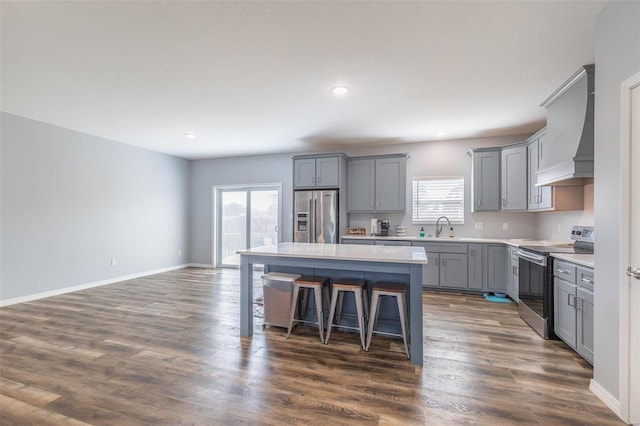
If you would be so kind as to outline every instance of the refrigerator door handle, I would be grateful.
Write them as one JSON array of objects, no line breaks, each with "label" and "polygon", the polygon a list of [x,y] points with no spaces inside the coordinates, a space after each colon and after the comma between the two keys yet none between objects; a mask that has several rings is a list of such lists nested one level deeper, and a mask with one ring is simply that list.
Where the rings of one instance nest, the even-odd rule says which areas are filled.
[{"label": "refrigerator door handle", "polygon": [[314,199],[312,196],[308,201],[309,207],[308,211],[309,211],[308,237],[308,242],[311,243],[315,242],[315,220]]}]

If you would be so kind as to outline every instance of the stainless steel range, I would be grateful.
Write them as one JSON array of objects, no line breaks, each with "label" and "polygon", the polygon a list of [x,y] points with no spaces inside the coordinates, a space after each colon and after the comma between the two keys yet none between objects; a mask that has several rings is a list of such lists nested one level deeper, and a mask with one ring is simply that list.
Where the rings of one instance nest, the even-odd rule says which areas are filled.
[{"label": "stainless steel range", "polygon": [[555,338],[553,321],[554,315],[553,308],[554,304],[553,297],[553,260],[552,253],[580,253],[593,254],[594,240],[594,227],[575,226],[572,228],[571,239],[575,242],[562,246],[521,246],[517,253],[519,258],[519,294],[520,302],[519,306],[520,316],[545,339]]}]

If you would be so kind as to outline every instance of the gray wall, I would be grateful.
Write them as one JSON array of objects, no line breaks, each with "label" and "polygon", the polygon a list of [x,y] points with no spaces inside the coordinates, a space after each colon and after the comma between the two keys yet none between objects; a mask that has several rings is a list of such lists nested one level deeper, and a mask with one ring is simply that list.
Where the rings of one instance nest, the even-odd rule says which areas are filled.
[{"label": "gray wall", "polygon": [[[111,141],[9,114],[1,113],[1,244],[0,301],[170,267],[188,262],[189,161]],[[112,258],[117,258],[117,267],[109,266]]]},{"label": "gray wall", "polygon": [[282,184],[282,193],[283,225],[281,241],[292,241],[292,197],[293,163],[290,154],[268,155],[199,160],[191,161],[191,200],[190,243],[191,263],[212,265],[212,231],[213,227],[212,190],[213,186],[276,183]]},{"label": "gray wall", "polygon": [[619,399],[619,282],[614,277],[619,277],[619,237],[621,232],[620,215],[620,127],[620,91],[622,82],[640,70],[640,2],[611,1],[603,8],[596,21],[595,141],[595,186],[594,219],[597,235],[595,251],[595,279],[599,284],[595,290],[595,351],[594,380],[615,397]]},{"label": "gray wall", "polygon": [[[191,262],[201,264],[212,264],[212,186],[268,183],[282,183],[283,193],[283,224],[282,241],[292,241],[292,181],[293,169],[292,154],[200,160],[191,161],[191,205],[190,242]],[[351,214],[349,220],[349,226],[369,226],[369,219],[373,217],[388,218],[393,228],[400,223],[407,225],[409,235],[417,235],[419,227],[411,223],[411,181],[414,176],[464,176],[467,198],[470,191],[471,158],[465,153],[471,148],[503,145],[522,140],[524,137],[483,138],[463,140],[405,144],[380,147],[344,150],[348,156],[374,155],[407,152],[410,156],[407,163],[407,210],[406,214],[380,215]],[[535,213],[470,213],[468,197],[466,202],[465,225],[455,225],[455,234],[461,236],[480,236],[500,238],[521,237],[536,238],[538,230]],[[474,222],[483,221],[484,230],[475,230]],[[509,222],[509,228],[506,232],[502,228],[502,222]],[[433,233],[433,224],[425,227],[427,232]]]}]

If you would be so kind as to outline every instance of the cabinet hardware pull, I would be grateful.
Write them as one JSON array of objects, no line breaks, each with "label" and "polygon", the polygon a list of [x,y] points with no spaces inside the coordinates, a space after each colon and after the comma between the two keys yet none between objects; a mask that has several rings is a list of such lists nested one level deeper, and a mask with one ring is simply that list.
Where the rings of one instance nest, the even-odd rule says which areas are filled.
[{"label": "cabinet hardware pull", "polygon": [[582,278],[581,281],[585,283],[591,284],[594,282],[586,278]]},{"label": "cabinet hardware pull", "polygon": [[557,268],[556,270],[558,273],[565,274],[568,272],[561,269]]},{"label": "cabinet hardware pull", "polygon": [[627,272],[626,270],[627,275],[635,278],[636,279],[640,279],[640,268],[636,268],[635,270],[632,270],[631,267],[628,267]]},{"label": "cabinet hardware pull", "polygon": [[[576,307],[575,301],[575,297],[574,295],[570,294],[567,294],[568,297],[567,304],[570,306]],[[573,303],[571,303],[571,297],[573,296]]]}]

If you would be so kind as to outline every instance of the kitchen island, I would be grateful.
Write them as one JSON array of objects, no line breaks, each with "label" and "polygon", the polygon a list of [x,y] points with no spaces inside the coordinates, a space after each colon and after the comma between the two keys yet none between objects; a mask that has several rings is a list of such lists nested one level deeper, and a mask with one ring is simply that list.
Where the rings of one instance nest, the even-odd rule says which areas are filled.
[{"label": "kitchen island", "polygon": [[411,343],[410,347],[411,363],[422,366],[423,360],[423,347],[422,270],[427,261],[425,250],[421,247],[373,246],[338,244],[297,243],[285,242],[277,245],[260,247],[237,251],[240,256],[240,278],[241,282],[240,305],[240,335],[246,338],[253,335],[253,265],[262,264],[270,268],[276,267],[297,268],[307,271],[319,271],[318,275],[331,275],[331,271],[363,273],[368,277],[378,277],[382,280],[404,282],[408,285],[408,299]]}]

